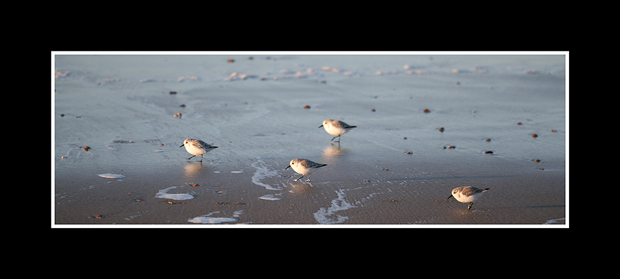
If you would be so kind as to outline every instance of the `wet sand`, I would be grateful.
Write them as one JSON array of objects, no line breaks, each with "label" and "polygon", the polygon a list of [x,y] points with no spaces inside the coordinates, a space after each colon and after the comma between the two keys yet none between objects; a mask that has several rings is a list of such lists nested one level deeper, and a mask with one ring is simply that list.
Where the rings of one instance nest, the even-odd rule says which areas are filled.
[{"label": "wet sand", "polygon": [[[566,224],[565,117],[564,56],[434,56],[323,56],[285,55],[153,56],[82,56],[58,55],[56,61],[54,124],[54,224],[177,224],[318,225],[367,225],[524,224]],[[310,176],[312,182],[292,181],[300,175],[284,169],[292,158],[305,158],[328,165]],[[467,205],[447,198],[452,188],[468,185],[489,189],[468,212]],[[317,127],[328,117],[359,126],[342,136],[340,144],[329,141],[333,137]],[[206,154],[201,164],[180,146],[185,138],[199,138],[220,148]],[[99,174],[120,174],[119,178],[105,178]]]}]

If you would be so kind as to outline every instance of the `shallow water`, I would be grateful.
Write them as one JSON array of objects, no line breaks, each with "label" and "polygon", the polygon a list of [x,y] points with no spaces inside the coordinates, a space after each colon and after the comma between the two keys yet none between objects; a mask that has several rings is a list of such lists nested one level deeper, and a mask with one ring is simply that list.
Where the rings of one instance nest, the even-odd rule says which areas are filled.
[{"label": "shallow water", "polygon": [[[507,222],[505,218],[463,220],[446,215],[446,206],[457,205],[434,202],[462,183],[488,183],[500,190],[516,191],[509,180],[529,181],[529,192],[543,173],[562,172],[557,185],[562,185],[565,165],[565,97],[564,56],[431,56],[284,56],[215,56],[60,56],[56,57],[56,70],[69,73],[55,79],[55,163],[57,220],[70,223],[113,222],[113,216],[101,219],[85,218],[69,211],[88,211],[85,201],[96,199],[105,209],[119,204],[99,197],[114,194],[143,193],[145,202],[129,203],[119,222],[187,223],[189,219],[201,223],[217,220],[203,213],[219,211],[228,223],[305,223],[309,224],[366,223],[419,223],[466,222]],[[329,165],[311,176],[311,183],[292,182],[299,175],[284,169],[292,158],[306,158]],[[152,215],[162,203],[150,204],[148,198],[173,199],[172,194],[190,202],[156,218],[129,212],[147,207]],[[220,148],[205,155],[202,165],[180,146],[185,138],[199,138]],[[332,136],[317,127],[327,118],[342,120],[358,127],[343,135],[340,144],[329,142]],[[564,217],[562,208],[546,213],[541,210],[518,222],[542,223]],[[214,200],[227,198],[239,208],[254,203],[252,209],[215,210]],[[409,208],[414,202],[418,212],[406,214],[396,208],[397,221],[386,214],[393,207]],[[563,204],[564,188],[552,191],[554,206]],[[97,178],[98,173],[127,176],[120,181]],[[500,201],[500,193],[480,200],[489,204]],[[199,187],[182,186],[182,190],[172,187],[198,182]],[[245,210],[241,217],[231,217],[236,210]],[[110,186],[105,191],[98,188],[98,182]],[[276,210],[284,206],[291,209],[284,213]],[[396,198],[405,202],[380,202]],[[431,208],[430,213],[420,213],[421,208]],[[89,152],[77,146],[90,146]],[[442,149],[453,144],[456,149]]]}]

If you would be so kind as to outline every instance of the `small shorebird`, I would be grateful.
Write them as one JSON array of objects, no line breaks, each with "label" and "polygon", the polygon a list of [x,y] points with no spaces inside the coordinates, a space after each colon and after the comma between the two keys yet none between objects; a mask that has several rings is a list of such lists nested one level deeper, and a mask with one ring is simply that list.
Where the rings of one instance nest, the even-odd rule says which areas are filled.
[{"label": "small shorebird", "polygon": [[[302,159],[297,158],[292,160],[291,159],[289,166],[286,167],[285,170],[289,168],[289,167],[293,169],[293,170],[298,173],[303,175],[293,181],[297,181],[300,179],[304,177],[304,175],[310,175],[315,169],[326,166],[328,164],[321,164],[311,161],[312,160]],[[310,181],[309,177],[306,181]]]},{"label": "small shorebird", "polygon": [[197,162],[202,162],[203,155],[208,152],[219,147],[210,145],[201,140],[195,139],[185,139],[183,144],[179,147],[183,147],[185,146],[187,152],[193,155],[186,160],[189,160],[197,155],[201,155],[201,160]]},{"label": "small shorebird", "polygon": [[350,129],[358,127],[356,126],[352,126],[342,121],[337,120],[327,119],[328,120],[324,120],[322,125],[317,128],[319,128],[324,127],[325,131],[330,134],[335,136],[331,141],[338,137],[339,138],[337,142],[340,142],[340,136],[348,132]]},{"label": "small shorebird", "polygon": [[464,187],[458,187],[453,189],[450,196],[448,197],[448,201],[452,196],[458,201],[462,203],[469,203],[468,210],[470,210],[476,200],[481,197],[483,193],[491,188],[486,188],[482,189],[470,186],[466,186]]}]

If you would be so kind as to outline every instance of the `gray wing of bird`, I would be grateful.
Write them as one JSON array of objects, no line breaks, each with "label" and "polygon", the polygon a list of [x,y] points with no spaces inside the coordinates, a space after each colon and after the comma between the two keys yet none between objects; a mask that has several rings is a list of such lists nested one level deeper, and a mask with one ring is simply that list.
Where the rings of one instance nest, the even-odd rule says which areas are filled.
[{"label": "gray wing of bird", "polygon": [[462,193],[463,195],[470,196],[474,194],[479,193],[485,192],[489,188],[482,189],[471,186],[469,186],[463,188]]},{"label": "gray wing of bird", "polygon": [[321,164],[308,160],[302,160],[300,163],[307,168],[317,168],[322,167],[327,165],[325,164]]},{"label": "gray wing of bird", "polygon": [[336,127],[348,129],[352,128],[356,128],[358,126],[352,126],[342,121],[337,121],[336,123],[338,124],[334,125]]},{"label": "gray wing of bird", "polygon": [[194,145],[195,143],[196,147],[201,148],[207,148],[211,149],[213,148],[217,148],[217,146],[213,146],[208,144],[205,142],[201,140],[198,140],[198,142],[194,142]]}]

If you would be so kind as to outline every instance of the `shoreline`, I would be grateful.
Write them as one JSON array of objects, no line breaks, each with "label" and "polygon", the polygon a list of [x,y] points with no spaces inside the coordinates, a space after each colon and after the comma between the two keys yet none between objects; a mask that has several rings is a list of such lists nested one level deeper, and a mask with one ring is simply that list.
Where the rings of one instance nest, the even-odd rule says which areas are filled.
[{"label": "shoreline", "polygon": [[[204,163],[177,161],[167,174],[151,175],[121,171],[126,177],[119,179],[104,178],[88,175],[71,177],[71,182],[57,178],[57,184],[74,190],[56,194],[56,224],[62,224],[80,220],[75,224],[187,224],[188,220],[201,217],[227,218],[225,224],[281,224],[285,225],[306,224],[374,224],[378,225],[403,224],[455,225],[460,224],[544,224],[554,219],[565,218],[564,191],[565,178],[563,171],[543,171],[536,169],[533,162],[510,163],[497,167],[499,158],[485,158],[481,156],[470,165],[462,166],[430,165],[404,166],[398,160],[371,165],[331,162],[333,168],[313,174],[310,183],[291,181],[297,175],[290,171],[284,171],[277,160],[255,159],[253,163],[237,168],[213,164],[206,159]],[[470,212],[465,204],[445,200],[452,188],[466,185],[491,188],[474,206]],[[79,214],[70,211],[75,208],[80,208]],[[506,171],[507,167],[520,171]],[[183,173],[175,177],[171,173]],[[104,218],[93,218],[99,214]]]}]

